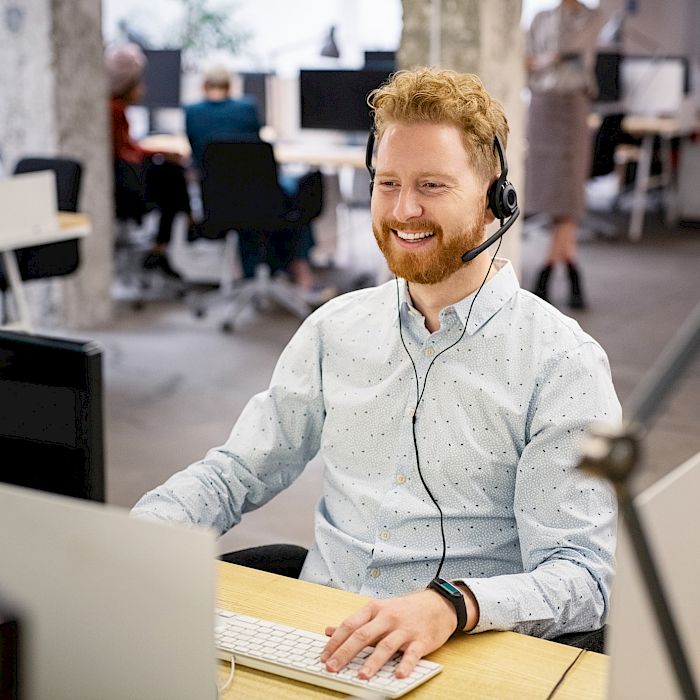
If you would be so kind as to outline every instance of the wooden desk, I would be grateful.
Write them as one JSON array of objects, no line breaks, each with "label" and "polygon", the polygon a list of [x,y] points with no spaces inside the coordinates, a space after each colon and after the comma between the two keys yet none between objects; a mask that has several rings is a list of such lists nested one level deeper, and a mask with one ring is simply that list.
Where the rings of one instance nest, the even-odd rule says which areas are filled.
[{"label": "wooden desk", "polygon": [[[365,148],[362,144],[357,146],[319,141],[302,141],[277,142],[273,144],[275,157],[279,164],[304,164],[313,167],[321,167],[325,166],[333,168],[348,166],[364,168],[365,164]],[[184,134],[154,134],[146,137],[139,142],[142,147],[150,151],[158,151],[177,154],[185,158],[190,158],[191,150],[189,142]]]},{"label": "wooden desk", "polygon": [[[17,310],[18,319],[14,322],[2,325],[2,329],[31,332],[32,328],[29,309],[14,251],[28,246],[26,236],[22,235],[14,239],[10,236],[4,236],[0,244],[0,250],[3,259],[9,287],[12,292]],[[58,228],[54,231],[32,237],[30,247],[82,237],[89,234],[91,229],[90,220],[86,215],[78,213],[58,212],[57,218]]]},{"label": "wooden desk", "polygon": [[337,168],[347,166],[364,169],[365,165],[365,145],[353,145],[307,141],[298,141],[296,142],[279,142],[274,144],[275,159],[282,164],[288,164],[299,163],[309,165],[313,167],[325,167]]},{"label": "wooden desk", "polygon": [[[470,700],[545,699],[579,650],[551,642],[509,632],[490,632],[455,638],[428,657],[446,667],[439,675],[406,696],[412,700]],[[359,608],[367,599],[358,595],[219,562],[217,603],[220,607],[322,633],[326,625],[337,623]],[[237,665],[232,685],[221,697],[226,699],[241,698],[248,700],[285,700],[338,697],[344,695]],[[587,651],[572,669],[556,693],[555,700],[597,700],[606,697],[608,657]],[[228,675],[229,665],[220,661],[218,681],[221,686]]]},{"label": "wooden desk", "polygon": [[651,174],[654,139],[659,136],[661,145],[662,171],[657,182],[663,187],[665,200],[665,215],[667,225],[676,225],[678,218],[678,213],[676,183],[671,156],[670,140],[674,138],[683,138],[700,131],[700,120],[683,121],[673,117],[648,117],[629,115],[622,120],[622,130],[642,139],[639,159],[637,166],[631,214],[627,236],[634,241],[640,240],[642,234],[646,204],[647,190],[656,183]]}]

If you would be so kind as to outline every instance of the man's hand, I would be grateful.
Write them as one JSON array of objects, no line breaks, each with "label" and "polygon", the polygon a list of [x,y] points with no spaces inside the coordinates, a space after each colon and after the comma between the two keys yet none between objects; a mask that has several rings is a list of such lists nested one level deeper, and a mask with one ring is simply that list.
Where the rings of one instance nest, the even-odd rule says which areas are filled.
[{"label": "man's hand", "polygon": [[[455,630],[457,619],[455,609],[437,592],[426,589],[400,597],[372,601],[342,622],[340,626],[326,628],[325,632],[330,638],[321,656],[321,661],[325,663],[328,671],[334,672],[344,668],[365,646],[376,646],[375,650],[365,661],[358,674],[363,679],[371,678],[397,651],[403,652],[403,657],[397,668],[395,675],[400,679],[408,676],[421,658],[443,645]],[[468,611],[470,602],[467,598]]]}]

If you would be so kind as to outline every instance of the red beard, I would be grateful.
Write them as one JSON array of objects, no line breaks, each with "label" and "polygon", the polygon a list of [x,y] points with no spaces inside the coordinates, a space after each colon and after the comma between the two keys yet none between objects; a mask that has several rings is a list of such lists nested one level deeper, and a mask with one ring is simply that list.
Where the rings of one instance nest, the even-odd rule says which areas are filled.
[{"label": "red beard", "polygon": [[[438,284],[456,272],[464,265],[461,258],[464,253],[480,243],[484,232],[484,211],[475,214],[475,219],[463,230],[446,236],[440,226],[426,219],[412,221],[408,224],[392,219],[384,219],[377,223],[373,222],[373,232],[378,245],[383,254],[392,273],[411,282],[422,284]],[[430,250],[421,249],[414,251],[399,248],[392,239],[395,235],[391,229],[418,231],[433,231],[434,235],[430,240]]]}]

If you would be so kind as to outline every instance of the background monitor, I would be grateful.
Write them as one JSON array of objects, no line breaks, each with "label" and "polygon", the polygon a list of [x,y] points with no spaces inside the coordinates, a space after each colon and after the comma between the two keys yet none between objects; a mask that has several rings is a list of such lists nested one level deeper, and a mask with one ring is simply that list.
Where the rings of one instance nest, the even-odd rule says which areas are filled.
[{"label": "background monitor", "polygon": [[71,340],[0,331],[0,468],[0,481],[54,493],[103,502],[105,498],[102,386],[102,353],[98,345],[90,341]]},{"label": "background monitor", "polygon": [[609,103],[619,102],[622,98],[620,74],[620,68],[622,61],[622,57],[620,53],[598,53],[596,57],[595,68],[595,72],[598,91],[596,97],[597,102]]},{"label": "background monitor", "polygon": [[243,72],[239,74],[242,82],[242,94],[255,100],[261,126],[268,125],[267,116],[266,104],[267,96],[267,77],[272,74],[261,72]]},{"label": "background monitor", "polygon": [[396,70],[396,51],[374,50],[364,51],[364,69],[371,69],[388,70],[392,71]]},{"label": "background monitor", "polygon": [[144,50],[147,61],[143,80],[145,87],[145,92],[141,104],[149,109],[170,108],[179,107],[181,103],[181,50]]},{"label": "background monitor", "polygon": [[623,96],[628,113],[643,115],[674,115],[680,111],[685,95],[689,92],[690,80],[688,61],[682,57],[657,57],[628,55],[622,59],[621,74]]},{"label": "background monitor", "polygon": [[391,70],[302,70],[300,72],[300,93],[301,127],[308,129],[324,129],[360,132],[367,132],[371,127],[370,109],[366,102],[368,94],[388,79]]}]

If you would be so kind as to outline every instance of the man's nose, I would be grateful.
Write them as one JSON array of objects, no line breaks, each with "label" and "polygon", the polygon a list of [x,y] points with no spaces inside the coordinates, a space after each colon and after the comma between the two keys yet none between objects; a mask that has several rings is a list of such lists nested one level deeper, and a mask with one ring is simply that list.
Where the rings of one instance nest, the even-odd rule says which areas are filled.
[{"label": "man's nose", "polygon": [[423,210],[420,201],[419,193],[413,188],[403,187],[400,191],[395,203],[394,212],[394,217],[398,220],[403,221],[407,221],[412,218],[416,218],[422,216]]}]

